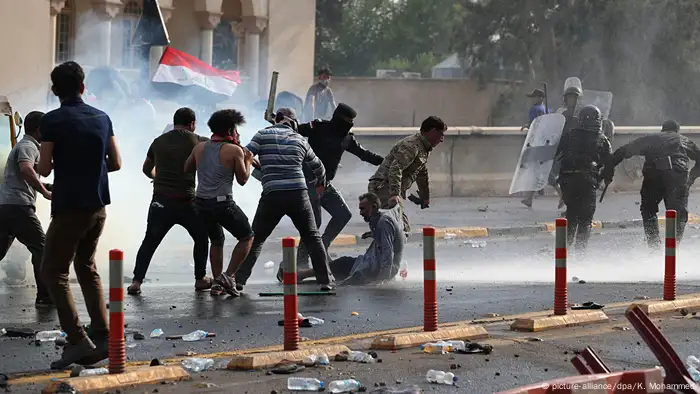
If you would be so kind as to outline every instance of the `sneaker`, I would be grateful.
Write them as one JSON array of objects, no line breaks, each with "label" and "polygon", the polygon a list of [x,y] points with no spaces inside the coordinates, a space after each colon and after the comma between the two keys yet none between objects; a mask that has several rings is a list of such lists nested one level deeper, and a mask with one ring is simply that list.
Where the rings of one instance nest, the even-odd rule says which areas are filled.
[{"label": "sneaker", "polygon": [[92,355],[96,349],[96,348],[92,341],[87,336],[76,344],[67,343],[63,349],[61,359],[51,362],[50,368],[62,370],[67,368],[71,365]]},{"label": "sneaker", "polygon": [[108,337],[97,338],[97,339],[91,337],[95,345],[95,349],[92,353],[85,357],[75,362],[76,364],[84,366],[90,366],[100,362],[108,358],[109,354],[109,341]]},{"label": "sneaker", "polygon": [[54,305],[53,301],[52,300],[49,296],[37,296],[35,303],[35,306],[40,307],[53,307]]},{"label": "sneaker", "polygon": [[213,296],[217,296],[221,295],[226,294],[236,297],[240,296],[239,292],[236,288],[235,278],[224,273],[217,277],[211,289],[210,294]]},{"label": "sneaker", "polygon": [[240,292],[244,291],[243,290],[243,285],[238,283],[236,283],[236,290]]}]

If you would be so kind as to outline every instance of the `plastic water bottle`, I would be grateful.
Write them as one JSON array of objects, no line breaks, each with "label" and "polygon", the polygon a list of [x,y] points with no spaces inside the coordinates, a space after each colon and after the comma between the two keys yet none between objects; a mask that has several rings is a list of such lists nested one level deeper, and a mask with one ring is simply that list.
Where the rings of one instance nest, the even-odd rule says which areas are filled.
[{"label": "plastic water bottle", "polygon": [[150,338],[157,338],[163,335],[164,333],[162,329],[157,328],[152,331],[150,335]]},{"label": "plastic water bottle", "polygon": [[700,382],[700,371],[697,369],[700,369],[700,359],[692,355],[687,358],[686,362],[688,366],[687,370],[690,374],[693,380],[697,382]]},{"label": "plastic water bottle", "polygon": [[399,274],[402,279],[402,280],[406,280],[408,273],[408,265],[406,260],[403,260],[400,264],[400,269]]},{"label": "plastic water bottle", "polygon": [[445,342],[438,342],[434,343],[427,343],[422,346],[424,353],[435,353],[444,354],[450,352],[452,349],[451,345]]},{"label": "plastic water bottle", "polygon": [[214,366],[214,359],[194,358],[188,358],[190,359],[183,360],[181,364],[187,371],[192,372],[200,372],[208,370]]},{"label": "plastic water bottle", "polygon": [[38,340],[42,342],[54,341],[58,338],[65,338],[67,334],[59,330],[54,330],[52,331],[43,331],[36,333],[36,335],[35,339]]},{"label": "plastic water bottle", "polygon": [[338,380],[330,382],[328,386],[328,390],[332,393],[345,393],[354,391],[359,389],[361,385],[357,380],[351,379],[345,380]]},{"label": "plastic water bottle", "polygon": [[363,363],[373,363],[377,361],[370,355],[370,354],[358,351],[350,351],[348,359],[351,361]]},{"label": "plastic water bottle", "polygon": [[5,328],[1,328],[3,329],[0,329],[0,336],[2,336],[6,335],[7,332]]},{"label": "plastic water bottle", "polygon": [[303,364],[307,366],[322,365],[329,365],[330,363],[329,357],[324,353],[323,353],[316,355],[317,354],[312,354],[308,356],[304,357]]},{"label": "plastic water bottle", "polygon": [[316,317],[310,316],[312,317],[306,317],[305,319],[313,326],[321,325],[324,324],[325,321],[323,319]]},{"label": "plastic water bottle", "polygon": [[464,341],[460,340],[450,340],[445,342],[451,347],[450,351],[453,352],[460,350],[464,350],[466,349],[466,345]]},{"label": "plastic water bottle", "polygon": [[84,369],[79,373],[79,377],[91,376],[104,375],[109,373],[108,369],[103,367],[102,368]]},{"label": "plastic water bottle", "polygon": [[207,337],[208,336],[208,332],[201,330],[197,330],[195,331],[190,333],[182,337],[182,340],[187,341],[198,341]]},{"label": "plastic water bottle", "polygon": [[290,377],[287,384],[290,391],[318,391],[324,387],[324,382],[314,378]]},{"label": "plastic water bottle", "polygon": [[452,373],[446,373],[442,371],[429,370],[426,375],[428,382],[433,383],[449,385],[454,385],[455,375]]}]

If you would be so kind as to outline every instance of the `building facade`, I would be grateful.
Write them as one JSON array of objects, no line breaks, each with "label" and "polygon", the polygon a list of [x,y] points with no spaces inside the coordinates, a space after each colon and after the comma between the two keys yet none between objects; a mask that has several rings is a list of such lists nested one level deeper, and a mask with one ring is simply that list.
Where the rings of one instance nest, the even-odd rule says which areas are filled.
[{"label": "building facade", "polygon": [[[315,23],[315,0],[158,0],[169,33],[172,47],[186,52],[218,68],[240,70],[244,81],[245,96],[252,98],[266,98],[271,71],[280,71],[279,90],[289,90],[303,97],[313,78]],[[37,105],[45,99],[50,83],[49,74],[54,64],[74,59],[87,69],[96,66],[110,65],[118,69],[127,77],[136,81],[142,64],[137,50],[131,44],[133,33],[141,13],[142,0],[5,0],[0,3],[0,27],[3,38],[0,45],[5,60],[0,66],[0,95],[7,95],[15,108]],[[165,48],[155,47],[151,50],[149,62],[152,71]]]}]

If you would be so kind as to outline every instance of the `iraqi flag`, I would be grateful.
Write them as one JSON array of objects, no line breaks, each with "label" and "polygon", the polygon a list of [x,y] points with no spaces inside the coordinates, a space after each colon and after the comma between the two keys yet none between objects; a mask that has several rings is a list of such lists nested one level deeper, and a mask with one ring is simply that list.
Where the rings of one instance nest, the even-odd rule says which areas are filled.
[{"label": "iraqi flag", "polygon": [[230,71],[217,69],[186,53],[167,46],[152,79],[153,86],[168,96],[182,94],[191,95],[201,100],[222,101],[233,95],[240,83],[240,75],[238,71]]}]

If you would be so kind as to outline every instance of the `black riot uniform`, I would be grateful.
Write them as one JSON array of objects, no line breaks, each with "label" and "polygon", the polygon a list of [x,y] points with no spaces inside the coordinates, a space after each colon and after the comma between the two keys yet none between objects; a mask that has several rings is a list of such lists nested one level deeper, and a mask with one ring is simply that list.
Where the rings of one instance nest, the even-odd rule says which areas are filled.
[{"label": "black riot uniform", "polygon": [[[361,160],[377,166],[382,163],[383,157],[361,146],[351,131],[356,112],[353,108],[346,104],[340,103],[335,110],[330,121],[322,120],[315,120],[298,126],[298,133],[308,138],[310,146],[323,164],[326,171],[327,184],[325,190],[321,196],[317,196],[313,188],[308,189],[317,225],[320,229],[322,217],[321,207],[330,214],[331,218],[322,235],[322,241],[327,249],[350,220],[352,216],[351,212],[340,193],[331,183],[335,176],[343,154],[346,150],[356,156]],[[308,255],[303,244],[300,242],[297,260],[298,267],[302,268],[308,265]]]},{"label": "black riot uniform", "polygon": [[[604,173],[605,183],[611,183],[614,173],[614,169],[622,160],[635,156],[645,156],[645,163],[643,169],[643,181],[641,189],[641,212],[646,239],[650,247],[661,247],[657,214],[659,203],[663,200],[666,209],[677,210],[677,238],[679,242],[682,238],[684,229],[688,219],[687,209],[689,186],[700,171],[700,148],[693,142],[686,137],[679,134],[679,124],[674,121],[665,121],[660,133],[639,138],[617,149],[611,158],[610,164],[606,166]],[[695,166],[690,173],[689,183],[689,160],[695,161]]]},{"label": "black riot uniform", "polygon": [[585,249],[590,235],[593,217],[596,207],[596,192],[600,179],[600,171],[604,163],[608,160],[612,152],[610,143],[601,131],[602,117],[598,108],[590,104],[579,111],[578,124],[575,128],[564,133],[558,147],[558,156],[560,160],[560,168],[558,181],[562,191],[563,199],[567,207],[566,216],[568,223],[568,244],[571,245],[576,240],[576,249]]}]

